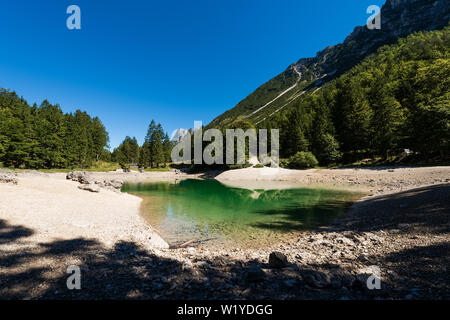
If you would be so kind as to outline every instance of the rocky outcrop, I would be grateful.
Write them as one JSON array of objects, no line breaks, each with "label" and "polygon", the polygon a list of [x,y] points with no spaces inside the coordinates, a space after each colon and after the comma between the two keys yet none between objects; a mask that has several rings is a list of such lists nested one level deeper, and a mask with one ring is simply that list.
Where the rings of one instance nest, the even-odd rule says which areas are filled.
[{"label": "rocky outcrop", "polygon": [[394,43],[399,38],[405,37],[417,31],[434,30],[441,29],[448,25],[450,17],[450,0],[388,0],[381,10],[381,29],[376,29],[370,30],[365,26],[357,26],[351,34],[340,44],[328,47],[317,53],[316,57],[301,59],[295,64],[296,68],[306,70],[313,74],[311,79],[320,82],[320,85],[344,73],[357,64],[368,55],[375,52],[381,46]]}]

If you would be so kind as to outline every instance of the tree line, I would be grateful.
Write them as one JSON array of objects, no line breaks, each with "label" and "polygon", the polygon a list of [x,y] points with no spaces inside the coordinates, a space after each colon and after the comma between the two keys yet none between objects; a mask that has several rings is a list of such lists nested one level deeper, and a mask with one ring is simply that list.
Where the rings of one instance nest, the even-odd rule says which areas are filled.
[{"label": "tree line", "polygon": [[39,105],[35,104],[31,106],[22,98],[15,93],[4,89],[0,89],[0,162],[9,167],[24,168],[57,168],[86,167],[106,156],[108,152],[106,148],[109,141],[109,136],[104,126],[98,117],[92,117],[85,112],[78,110],[73,113],[63,113],[59,105],[53,105],[46,100]]},{"label": "tree line", "polygon": [[116,148],[114,150],[111,155],[111,160],[117,162],[123,166],[135,165],[141,168],[157,168],[161,166],[164,166],[171,161],[171,156],[172,144],[167,133],[165,133],[161,124],[152,120],[150,124],[142,146],[139,146],[137,139],[127,136],[121,144]]}]

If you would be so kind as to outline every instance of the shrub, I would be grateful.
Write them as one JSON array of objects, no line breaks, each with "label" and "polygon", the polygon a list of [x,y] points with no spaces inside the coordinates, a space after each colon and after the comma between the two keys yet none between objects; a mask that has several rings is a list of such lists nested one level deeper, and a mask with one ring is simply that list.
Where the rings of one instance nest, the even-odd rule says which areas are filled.
[{"label": "shrub", "polygon": [[321,135],[318,141],[318,148],[317,155],[321,163],[325,164],[336,163],[340,161],[342,157],[342,154],[339,149],[339,144],[337,140],[333,136],[329,134]]},{"label": "shrub", "polygon": [[264,165],[260,163],[257,164],[252,167],[257,168],[264,168]]},{"label": "shrub", "polygon": [[287,164],[287,167],[295,169],[304,169],[314,167],[318,165],[318,162],[315,156],[310,152],[297,152],[294,156],[290,157]]}]

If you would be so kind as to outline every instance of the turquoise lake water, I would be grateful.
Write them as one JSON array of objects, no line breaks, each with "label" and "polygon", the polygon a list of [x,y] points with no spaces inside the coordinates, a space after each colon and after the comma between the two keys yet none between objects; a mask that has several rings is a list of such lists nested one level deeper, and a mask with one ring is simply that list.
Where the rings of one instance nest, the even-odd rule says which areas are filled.
[{"label": "turquoise lake water", "polygon": [[164,239],[171,244],[177,244],[191,240],[206,244],[235,244],[245,247],[256,247],[270,245],[276,241],[291,239],[302,230],[312,229],[329,224],[346,210],[350,204],[362,196],[362,193],[314,188],[296,188],[267,190],[267,188],[253,190],[227,186],[215,180],[196,180],[192,179],[173,183],[125,184],[122,191],[140,196],[143,200],[141,211],[147,222],[157,229]]}]

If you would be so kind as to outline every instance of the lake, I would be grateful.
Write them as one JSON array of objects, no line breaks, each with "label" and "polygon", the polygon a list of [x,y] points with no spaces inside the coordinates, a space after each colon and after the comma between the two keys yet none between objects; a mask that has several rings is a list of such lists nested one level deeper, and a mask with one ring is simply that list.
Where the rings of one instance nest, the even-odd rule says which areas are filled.
[{"label": "lake", "polygon": [[228,186],[216,180],[200,180],[190,179],[174,183],[163,182],[157,183],[125,184],[121,191],[137,195],[143,199],[141,213],[147,222],[153,226],[170,245],[178,244],[192,240],[208,245],[233,245],[239,247],[259,247],[273,244],[277,241],[288,241],[293,239],[299,231],[312,229],[329,224],[346,210],[351,204],[362,196],[362,192],[353,192],[329,189],[290,186],[277,189],[277,184],[273,182],[266,182],[260,188],[248,189],[242,187]]}]

